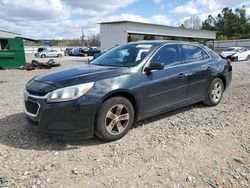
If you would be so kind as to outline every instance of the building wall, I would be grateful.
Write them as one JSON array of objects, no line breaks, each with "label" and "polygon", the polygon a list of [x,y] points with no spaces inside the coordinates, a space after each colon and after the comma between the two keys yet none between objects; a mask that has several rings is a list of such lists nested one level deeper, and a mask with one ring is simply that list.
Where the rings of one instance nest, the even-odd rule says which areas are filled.
[{"label": "building wall", "polygon": [[117,45],[119,45],[127,43],[127,34],[124,28],[124,25],[122,24],[117,24],[113,25],[109,24],[101,24],[100,27],[100,32],[101,34],[100,39],[101,47],[101,51],[105,51]]},{"label": "building wall", "polygon": [[193,30],[180,28],[176,27],[172,27],[160,25],[148,24],[132,22],[118,22],[116,23],[108,23],[100,24],[101,40],[100,38],[101,46],[101,50],[104,51],[109,49],[117,45],[126,44],[128,39],[128,33],[139,34],[146,34],[164,36],[181,37],[190,38],[211,39],[215,39],[217,33],[213,31]]},{"label": "building wall", "polygon": [[[228,40],[214,41],[214,46],[214,50],[219,52],[226,48],[231,47],[245,47],[249,49],[250,49],[250,39],[241,39],[237,40]],[[212,45],[213,45],[213,44],[210,40],[208,43],[207,41],[207,44]]]}]

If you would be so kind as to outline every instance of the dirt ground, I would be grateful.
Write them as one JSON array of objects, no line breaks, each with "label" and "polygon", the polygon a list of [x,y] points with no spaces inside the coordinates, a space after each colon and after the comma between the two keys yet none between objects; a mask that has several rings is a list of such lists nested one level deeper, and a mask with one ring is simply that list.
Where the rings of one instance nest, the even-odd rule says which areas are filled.
[{"label": "dirt ground", "polygon": [[[250,62],[234,62],[233,67],[233,80],[229,88],[224,94],[223,99],[220,104],[214,107],[207,107],[200,103],[144,120],[141,125],[133,129],[123,139],[110,143],[106,143],[96,138],[80,141],[63,141],[39,134],[31,130],[22,111],[23,99],[23,92],[26,82],[34,76],[50,70],[43,70],[26,71],[22,70],[0,70],[0,92],[1,96],[0,105],[0,187],[105,187],[210,187],[214,188],[225,187],[250,187]],[[60,59],[56,58],[64,67],[74,64],[80,64],[88,62],[86,57],[65,57]],[[33,57],[29,55],[26,60],[30,61]],[[49,59],[41,59],[45,61]]]}]

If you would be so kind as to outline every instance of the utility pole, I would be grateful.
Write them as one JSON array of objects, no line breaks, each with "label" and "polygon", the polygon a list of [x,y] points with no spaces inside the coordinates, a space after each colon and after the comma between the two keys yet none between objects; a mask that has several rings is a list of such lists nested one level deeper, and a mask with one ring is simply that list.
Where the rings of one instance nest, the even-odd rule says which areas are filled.
[{"label": "utility pole", "polygon": [[82,42],[82,46],[84,46],[84,35],[83,26],[82,28],[82,34],[81,38]]}]

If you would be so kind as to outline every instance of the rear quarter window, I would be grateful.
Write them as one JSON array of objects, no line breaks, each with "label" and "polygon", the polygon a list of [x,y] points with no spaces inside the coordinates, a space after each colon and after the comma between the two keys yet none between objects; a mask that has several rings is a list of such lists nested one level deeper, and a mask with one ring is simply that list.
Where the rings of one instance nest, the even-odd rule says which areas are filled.
[{"label": "rear quarter window", "polygon": [[217,53],[210,49],[206,47],[205,48],[205,49],[212,58],[221,59],[221,56]]}]

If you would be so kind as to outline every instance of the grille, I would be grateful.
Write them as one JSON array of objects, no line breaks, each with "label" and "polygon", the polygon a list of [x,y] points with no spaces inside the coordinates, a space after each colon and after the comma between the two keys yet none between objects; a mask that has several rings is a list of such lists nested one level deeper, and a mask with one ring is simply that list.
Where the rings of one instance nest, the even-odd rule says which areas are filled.
[{"label": "grille", "polygon": [[39,92],[33,91],[27,89],[28,93],[35,96],[44,96],[48,93],[43,92]]},{"label": "grille", "polygon": [[32,114],[37,114],[39,107],[39,105],[35,102],[29,101],[25,101],[25,106],[27,111]]}]

